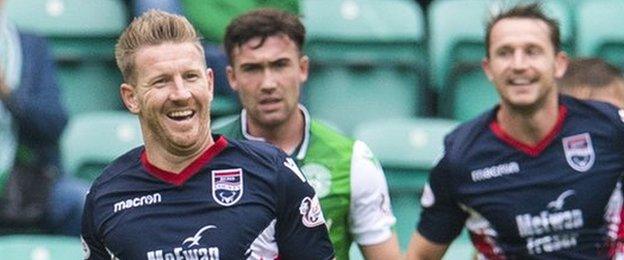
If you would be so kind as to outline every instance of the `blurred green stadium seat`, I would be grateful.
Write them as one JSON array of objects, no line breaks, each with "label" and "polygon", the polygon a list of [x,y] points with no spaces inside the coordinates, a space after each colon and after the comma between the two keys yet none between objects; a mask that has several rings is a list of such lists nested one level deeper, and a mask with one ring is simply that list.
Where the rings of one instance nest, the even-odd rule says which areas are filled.
[{"label": "blurred green stadium seat", "polygon": [[425,107],[423,91],[427,81],[426,73],[425,36],[424,16],[418,5],[413,0],[389,0],[385,1],[369,0],[304,0],[302,4],[302,10],[308,34],[306,51],[311,61],[310,75],[303,91],[303,100],[313,116],[334,123],[347,133],[351,133],[356,124],[366,120],[397,116],[409,117],[421,114]]},{"label": "blurred green stadium seat", "polygon": [[356,243],[352,243],[349,253],[349,260],[363,260],[365,259],[361,253],[359,248],[357,244]]},{"label": "blurred green stadium seat", "polygon": [[62,87],[64,101],[72,115],[89,111],[121,108],[118,88],[121,81],[121,77],[114,63],[114,47],[116,39],[123,29],[128,18],[122,1],[113,0],[95,1],[73,0],[15,0],[7,2],[6,7],[8,15],[22,30],[34,32],[46,37],[50,41],[54,57],[57,61],[59,80]]},{"label": "blurred green stadium seat", "polygon": [[213,118],[221,117],[236,114],[240,112],[240,108],[239,104],[228,96],[219,96],[216,92],[211,104],[210,113]]},{"label": "blurred green stadium seat", "polygon": [[603,0],[601,1],[585,1],[577,6],[578,19],[577,20],[577,52],[579,56],[590,57],[600,57],[611,63],[624,69],[624,30],[619,29],[624,23],[624,1],[618,0]]},{"label": "blurred green stadium seat", "polygon": [[[439,94],[438,110],[441,116],[462,120],[471,118],[495,104],[496,91],[481,69],[481,62],[485,55],[484,39],[486,22],[490,15],[506,9],[518,2],[532,2],[521,0],[504,1],[482,0],[441,0],[432,2],[429,8],[429,52],[431,63],[430,69],[433,85]],[[573,24],[568,5],[560,1],[542,1],[546,12],[560,21],[562,45],[563,49],[569,52],[573,49]],[[478,89],[473,88],[478,85]]]},{"label": "blurred green stadium seat", "polygon": [[211,118],[211,124],[210,122],[211,129],[216,129],[226,125],[237,119],[240,115],[241,114],[232,114],[234,115],[229,115],[223,116],[216,118]]},{"label": "blurred green stadium seat", "polygon": [[457,121],[429,118],[399,118],[365,122],[357,126],[354,134],[355,138],[367,143],[382,165],[387,179],[394,213],[397,218],[396,230],[399,237],[401,248],[405,250],[413,232],[421,210],[419,205],[420,195],[427,180],[429,171],[443,151],[443,137],[457,125]]},{"label": "blurred green stadium seat", "polygon": [[460,235],[453,241],[447,250],[443,258],[444,260],[471,259],[476,259],[475,256],[476,249],[474,247],[467,232],[465,228]]},{"label": "blurred green stadium seat", "polygon": [[5,236],[0,236],[0,259],[25,260],[54,260],[77,259],[84,259],[84,254],[82,248],[80,239],[71,237],[44,235],[9,235]]},{"label": "blurred green stadium seat", "polygon": [[104,111],[79,114],[71,119],[62,139],[61,147],[62,151],[64,165],[71,174],[89,181],[93,180],[100,174],[104,167],[114,159],[133,148],[141,145],[143,141],[138,119],[130,113],[118,111]]},{"label": "blurred green stadium seat", "polygon": [[440,110],[442,114],[459,121],[466,121],[475,117],[484,111],[494,106],[499,101],[499,97],[493,85],[488,79],[480,67],[467,65],[455,68],[456,74],[461,76],[451,78],[448,85],[452,86],[452,91],[443,95]]}]

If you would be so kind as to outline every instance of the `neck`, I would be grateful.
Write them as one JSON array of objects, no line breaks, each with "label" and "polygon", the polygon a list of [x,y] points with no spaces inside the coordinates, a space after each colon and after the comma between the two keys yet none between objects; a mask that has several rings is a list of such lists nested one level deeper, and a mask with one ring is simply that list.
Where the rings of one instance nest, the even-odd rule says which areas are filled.
[{"label": "neck", "polygon": [[536,145],[547,136],[554,127],[557,122],[559,114],[559,105],[558,98],[555,94],[554,98],[549,98],[541,105],[533,109],[520,108],[516,108],[502,102],[496,116],[497,122],[508,135],[517,140],[528,145]]},{"label": "neck", "polygon": [[304,137],[305,119],[302,111],[298,109],[296,113],[295,113],[283,123],[273,126],[262,125],[248,116],[247,119],[247,132],[253,136],[262,137],[269,143],[278,147],[283,151],[290,155],[293,153],[302,141]]},{"label": "neck", "polygon": [[149,145],[146,141],[145,149],[149,163],[162,170],[177,174],[182,171],[212,146],[213,146],[215,142],[209,132],[208,137],[204,139],[204,141],[196,145],[197,148],[181,149],[170,147],[161,147],[157,145]]}]

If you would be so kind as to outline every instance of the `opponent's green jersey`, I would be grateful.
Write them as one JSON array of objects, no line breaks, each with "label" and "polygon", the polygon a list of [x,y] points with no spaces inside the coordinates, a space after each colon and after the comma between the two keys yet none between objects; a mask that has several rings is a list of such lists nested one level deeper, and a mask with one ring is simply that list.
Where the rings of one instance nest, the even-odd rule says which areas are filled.
[{"label": "opponent's green jersey", "polygon": [[[310,120],[304,108],[302,108],[306,119],[304,139],[297,150],[291,155],[295,160],[319,198],[332,243],[335,250],[337,259],[349,259],[349,250],[355,236],[359,235],[363,239],[356,239],[358,243],[367,243],[378,242],[380,228],[384,237],[389,237],[394,219],[389,208],[385,179],[380,168],[378,173],[371,174],[371,185],[357,185],[364,187],[374,187],[373,192],[369,189],[358,192],[367,196],[375,196],[377,190],[381,190],[381,198],[363,198],[365,202],[356,203],[359,207],[355,208],[352,200],[362,196],[354,197],[352,187],[352,165],[354,157],[354,147],[358,147],[355,141],[343,135],[329,127],[315,120]],[[221,127],[214,129],[214,133],[221,134],[234,139],[265,140],[249,135],[246,131],[244,116],[244,111],[241,117]],[[379,227],[373,232],[369,231],[369,226]],[[354,232],[354,226],[361,226],[358,232]],[[373,165],[372,155],[367,163]],[[371,213],[371,211],[377,211],[382,213]],[[385,201],[387,205],[380,207]],[[378,180],[379,175],[384,181]],[[364,178],[359,178],[363,181],[368,181]],[[379,223],[384,223],[381,227]]]}]

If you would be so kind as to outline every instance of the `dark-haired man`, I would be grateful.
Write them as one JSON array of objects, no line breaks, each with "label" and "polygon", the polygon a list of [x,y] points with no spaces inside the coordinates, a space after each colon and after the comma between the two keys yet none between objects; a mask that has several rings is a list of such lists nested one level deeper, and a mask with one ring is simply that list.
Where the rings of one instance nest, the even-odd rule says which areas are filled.
[{"label": "dark-haired man", "polygon": [[287,12],[270,9],[259,9],[239,16],[227,28],[224,42],[230,61],[227,71],[231,87],[237,92],[244,108],[237,120],[215,131],[232,138],[264,141],[275,145],[293,157],[319,196],[337,259],[348,259],[349,248],[353,240],[359,245],[364,256],[368,259],[397,259],[399,255],[398,242],[392,228],[396,218],[392,215],[386,182],[383,172],[367,145],[360,141],[352,140],[318,121],[311,119],[305,107],[299,104],[300,89],[308,75],[308,58],[302,52],[306,30],[297,17]]},{"label": "dark-haired man", "polygon": [[603,102],[585,102],[558,94],[556,80],[563,75],[568,64],[568,57],[560,49],[558,23],[542,13],[538,4],[516,6],[493,17],[488,24],[485,38],[487,54],[483,61],[483,69],[498,91],[501,100],[495,108],[460,126],[445,138],[445,154],[432,171],[421,201],[424,210],[408,252],[408,259],[439,259],[464,226],[468,229],[479,257],[485,259],[607,259],[622,255],[622,197],[621,176],[624,171],[624,113]]}]

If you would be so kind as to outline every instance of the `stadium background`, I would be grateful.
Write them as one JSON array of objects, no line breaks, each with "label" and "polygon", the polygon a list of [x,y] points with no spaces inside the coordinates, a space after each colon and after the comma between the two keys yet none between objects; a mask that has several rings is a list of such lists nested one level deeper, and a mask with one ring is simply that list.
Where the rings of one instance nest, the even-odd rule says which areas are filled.
[{"label": "stadium background", "polygon": [[[313,115],[345,133],[368,143],[381,162],[387,177],[395,214],[398,220],[396,227],[402,250],[405,250],[419,213],[419,198],[429,170],[441,154],[443,136],[454,127],[496,104],[498,95],[483,73],[480,65],[484,52],[483,42],[485,21],[490,13],[523,0],[435,0],[424,7],[413,0],[300,0],[300,11],[308,33],[305,51],[311,60],[310,76],[304,88],[302,101]],[[117,156],[142,142],[137,118],[124,110],[117,91],[122,79],[115,65],[113,52],[115,41],[129,20],[130,12],[122,0],[9,0],[6,7],[9,16],[21,29],[38,33],[50,41],[63,94],[63,100],[71,115],[61,143],[64,164],[68,172],[87,180],[93,180],[103,166]],[[546,13],[560,21],[563,48],[571,57],[600,57],[624,69],[624,30],[619,29],[624,23],[624,1],[620,0],[543,0]],[[82,252],[79,239],[39,234],[14,234],[0,231],[0,259],[81,259]],[[237,102],[225,96],[216,96],[213,106],[213,125],[225,123],[240,109]],[[470,259],[472,250],[468,237],[464,232],[446,255],[445,259]],[[352,250],[352,259],[360,259],[358,250]]]}]

